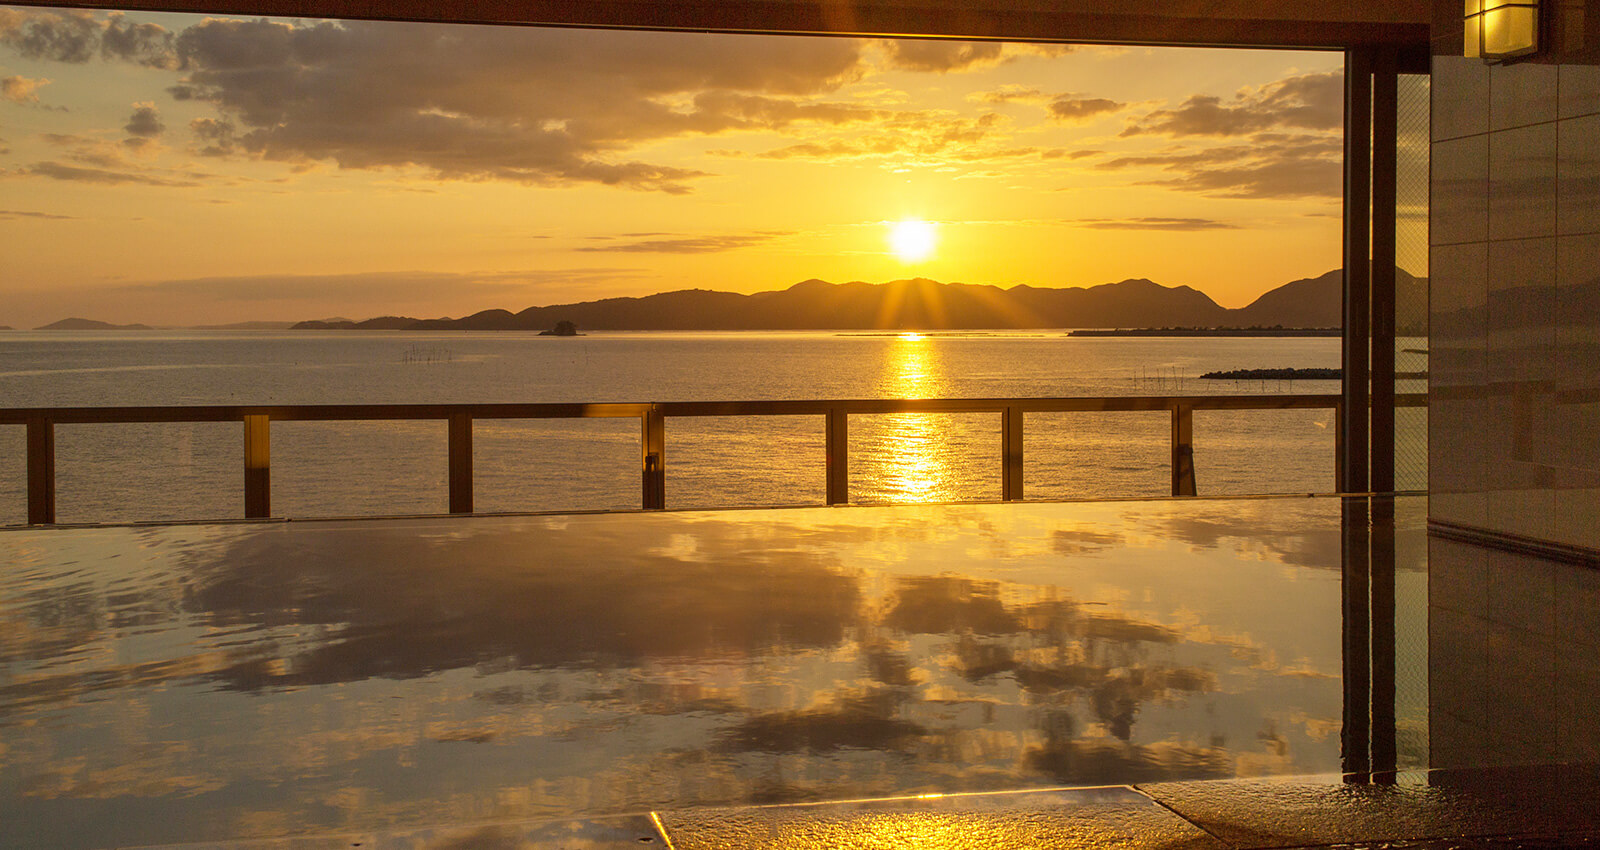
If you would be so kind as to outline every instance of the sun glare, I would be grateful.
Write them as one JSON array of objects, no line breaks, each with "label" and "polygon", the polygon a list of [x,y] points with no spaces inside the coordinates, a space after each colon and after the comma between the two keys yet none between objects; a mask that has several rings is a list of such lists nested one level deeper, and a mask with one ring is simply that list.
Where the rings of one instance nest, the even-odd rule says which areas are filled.
[{"label": "sun glare", "polygon": [[933,253],[937,240],[936,230],[934,224],[918,219],[907,219],[891,224],[888,239],[893,252],[902,262],[916,262],[926,259]]}]

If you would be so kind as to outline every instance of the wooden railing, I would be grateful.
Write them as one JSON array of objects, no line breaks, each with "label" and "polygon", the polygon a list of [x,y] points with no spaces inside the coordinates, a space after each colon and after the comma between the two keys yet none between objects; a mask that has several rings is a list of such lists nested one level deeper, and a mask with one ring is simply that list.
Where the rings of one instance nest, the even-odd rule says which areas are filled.
[{"label": "wooden railing", "polygon": [[[1270,395],[1085,397],[1081,398],[797,400],[762,401],[626,403],[343,405],[39,408],[0,409],[0,425],[26,425],[28,524],[56,523],[55,425],[66,424],[241,422],[243,426],[243,486],[246,518],[271,517],[271,422],[280,421],[444,420],[447,424],[449,513],[473,513],[472,433],[474,420],[637,418],[641,424],[642,507],[647,510],[665,508],[665,420],[671,417],[769,416],[820,416],[825,418],[826,503],[831,505],[848,503],[848,432],[850,415],[909,413],[1000,413],[1002,500],[1023,499],[1024,413],[1166,411],[1170,414],[1171,493],[1176,497],[1197,494],[1193,450],[1193,413],[1197,410],[1255,410],[1332,409],[1342,424],[1343,410],[1340,395]],[[1397,406],[1424,406],[1425,395],[1398,396]],[[1335,470],[1342,466],[1345,446],[1336,440]]]}]

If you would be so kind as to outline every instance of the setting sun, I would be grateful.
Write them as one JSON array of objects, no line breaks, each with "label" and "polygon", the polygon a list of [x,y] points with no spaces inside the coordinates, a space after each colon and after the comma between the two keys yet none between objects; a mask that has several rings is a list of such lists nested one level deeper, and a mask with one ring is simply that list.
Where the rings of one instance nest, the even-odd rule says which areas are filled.
[{"label": "setting sun", "polygon": [[937,239],[934,224],[918,219],[908,219],[890,224],[889,242],[894,254],[904,262],[916,262],[928,258],[933,252]]}]

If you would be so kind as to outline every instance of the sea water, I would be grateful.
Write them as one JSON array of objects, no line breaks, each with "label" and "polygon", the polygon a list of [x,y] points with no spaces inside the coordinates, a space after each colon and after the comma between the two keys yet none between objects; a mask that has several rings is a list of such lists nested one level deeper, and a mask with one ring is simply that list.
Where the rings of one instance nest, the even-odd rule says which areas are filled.
[{"label": "sea water", "polygon": [[[138,332],[0,332],[0,407],[689,401],[887,398],[959,398],[1338,393],[1338,381],[1217,381],[1198,377],[1211,370],[1338,367],[1341,342],[1335,338],[1199,338],[1071,337],[1064,331],[929,334],[835,333],[596,333],[570,339],[515,332]],[[242,516],[241,427],[238,423],[57,426],[57,518],[64,523],[223,518]],[[276,422],[271,429],[273,514],[296,517],[438,513],[446,510],[446,428],[442,421],[413,422]],[[474,425],[475,506],[479,511],[626,510],[640,505],[639,426],[635,419],[477,421]],[[813,417],[670,418],[666,429],[667,503],[670,508],[815,504],[824,501],[824,421]],[[999,414],[854,415],[850,422],[850,500],[857,503],[994,500],[1000,496]],[[1028,498],[1156,497],[1168,493],[1168,414],[1157,412],[1026,414],[1024,491]],[[1332,410],[1196,412],[1195,457],[1200,494],[1328,492],[1333,487],[1334,415]],[[25,521],[24,435],[22,426],[0,426],[0,525]],[[1399,410],[1401,489],[1425,488],[1424,410]],[[1425,340],[1402,340],[1399,371],[1426,370]],[[1422,392],[1424,381],[1402,381],[1400,392]]]}]

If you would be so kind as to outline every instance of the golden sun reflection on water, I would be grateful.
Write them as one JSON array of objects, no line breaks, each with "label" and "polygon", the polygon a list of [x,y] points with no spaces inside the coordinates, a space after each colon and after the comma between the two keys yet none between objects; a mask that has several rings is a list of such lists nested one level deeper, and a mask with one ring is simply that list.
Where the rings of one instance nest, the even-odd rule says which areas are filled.
[{"label": "golden sun reflection on water", "polygon": [[[901,413],[863,418],[860,443],[866,453],[852,466],[860,471],[853,474],[862,502],[933,502],[954,499],[952,425],[949,414]],[[918,332],[902,334],[888,351],[881,380],[884,397],[910,399],[943,397],[948,389],[941,362],[931,341]]]}]

